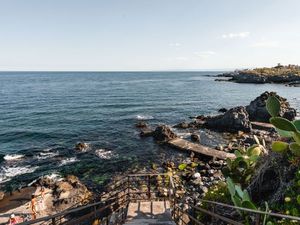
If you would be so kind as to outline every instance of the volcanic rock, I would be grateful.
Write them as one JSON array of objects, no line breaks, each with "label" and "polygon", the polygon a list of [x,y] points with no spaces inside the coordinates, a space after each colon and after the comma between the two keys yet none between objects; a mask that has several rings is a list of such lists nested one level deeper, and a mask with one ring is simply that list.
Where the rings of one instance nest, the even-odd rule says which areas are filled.
[{"label": "volcanic rock", "polygon": [[249,116],[247,111],[246,111],[245,107],[241,106],[237,107],[236,107],[229,110],[224,114],[213,117],[207,118],[207,119],[204,125],[205,127],[221,131],[235,132],[242,131],[247,132],[251,131],[251,124],[249,120]]},{"label": "volcanic rock", "polygon": [[266,122],[268,123],[271,116],[269,114],[266,108],[266,102],[269,96],[274,96],[278,98],[281,104],[281,108],[280,115],[281,116],[289,120],[294,120],[296,116],[296,110],[290,106],[289,102],[284,98],[276,94],[276,92],[270,92],[266,91],[259,96],[254,100],[250,102],[250,103],[246,108],[247,111],[249,115],[249,118],[251,121]]},{"label": "volcanic rock", "polygon": [[155,140],[162,142],[166,142],[175,138],[177,138],[177,135],[173,132],[169,126],[163,125],[161,125],[157,127],[153,133],[153,136]]}]

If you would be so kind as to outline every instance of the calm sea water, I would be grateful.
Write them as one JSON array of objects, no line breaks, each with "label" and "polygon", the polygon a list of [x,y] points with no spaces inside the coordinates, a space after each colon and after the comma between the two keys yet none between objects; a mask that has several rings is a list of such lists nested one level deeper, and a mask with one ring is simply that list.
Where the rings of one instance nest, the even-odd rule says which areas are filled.
[{"label": "calm sea water", "polygon": [[[165,123],[173,125],[192,116],[200,114],[214,114],[220,108],[247,104],[253,99],[266,90],[275,91],[289,100],[294,107],[300,110],[300,89],[281,85],[267,84],[263,85],[247,84],[239,84],[224,82],[215,82],[213,77],[205,76],[218,74],[216,72],[0,72],[0,184],[25,184],[42,175],[54,173],[71,173],[92,184],[101,184],[114,173],[123,171],[128,168],[148,166],[150,162],[178,153],[172,150],[159,146],[153,142],[151,138],[141,139],[134,125],[140,119],[145,119],[151,124]],[[80,141],[88,143],[90,148],[87,153],[77,154],[73,146]]]}]

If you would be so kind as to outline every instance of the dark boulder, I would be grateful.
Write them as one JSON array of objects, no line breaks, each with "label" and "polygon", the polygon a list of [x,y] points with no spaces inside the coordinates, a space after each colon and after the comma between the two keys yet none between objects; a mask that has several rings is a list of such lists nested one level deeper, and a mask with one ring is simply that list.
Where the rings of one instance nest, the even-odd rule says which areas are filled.
[{"label": "dark boulder", "polygon": [[191,134],[191,141],[196,142],[200,142],[200,135],[196,134]]},{"label": "dark boulder", "polygon": [[254,100],[250,102],[250,104],[246,107],[247,113],[248,111],[250,121],[267,122],[268,124],[270,117],[270,116],[266,108],[266,102],[269,96],[276,96],[279,100],[281,103],[281,109],[280,116],[281,116],[289,120],[294,120],[296,116],[296,110],[290,106],[289,102],[284,98],[277,95],[276,92],[270,92],[266,91]]},{"label": "dark boulder", "polygon": [[182,122],[174,126],[174,128],[186,129],[189,128],[189,123],[185,122]]},{"label": "dark boulder", "polygon": [[236,132],[240,131],[249,132],[251,131],[251,124],[249,120],[249,116],[244,106],[238,106],[240,107],[236,107],[229,110],[225,113],[224,114],[208,118],[207,119],[204,125],[205,127],[216,130],[221,131]]},{"label": "dark boulder", "polygon": [[228,110],[225,108],[220,108],[218,111],[218,112],[223,113],[227,112]]},{"label": "dark boulder", "polygon": [[153,136],[155,140],[162,142],[166,142],[175,138],[177,138],[177,135],[173,132],[169,126],[163,125],[161,125],[157,127],[153,133]]}]

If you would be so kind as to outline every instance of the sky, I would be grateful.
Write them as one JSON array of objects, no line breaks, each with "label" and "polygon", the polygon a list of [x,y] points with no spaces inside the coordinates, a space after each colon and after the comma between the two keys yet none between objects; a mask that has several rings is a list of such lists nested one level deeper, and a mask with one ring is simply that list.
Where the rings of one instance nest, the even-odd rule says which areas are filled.
[{"label": "sky", "polygon": [[267,66],[272,66],[278,63],[287,64],[300,64],[300,0],[294,0],[121,0],[0,0],[0,70],[27,71],[106,71],[201,70],[221,70]]}]

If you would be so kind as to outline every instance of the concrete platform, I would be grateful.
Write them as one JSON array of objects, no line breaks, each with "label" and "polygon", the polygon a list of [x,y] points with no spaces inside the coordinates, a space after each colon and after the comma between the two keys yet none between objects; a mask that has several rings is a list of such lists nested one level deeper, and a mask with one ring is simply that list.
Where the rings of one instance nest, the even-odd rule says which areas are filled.
[{"label": "concrete platform", "polygon": [[128,209],[127,215],[127,219],[125,223],[127,225],[175,225],[174,221],[172,221],[171,216],[170,209],[170,205],[168,201],[144,201],[146,202],[142,202],[130,203]]}]

